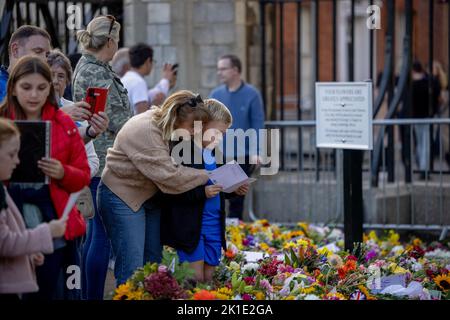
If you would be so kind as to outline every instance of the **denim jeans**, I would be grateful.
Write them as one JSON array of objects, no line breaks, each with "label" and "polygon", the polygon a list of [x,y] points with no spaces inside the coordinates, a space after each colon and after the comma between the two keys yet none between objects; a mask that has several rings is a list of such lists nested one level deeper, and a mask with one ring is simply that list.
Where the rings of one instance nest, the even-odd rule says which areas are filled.
[{"label": "denim jeans", "polygon": [[[88,220],[88,228],[86,238],[83,246],[82,259],[82,295],[83,299],[92,300],[103,300],[104,294],[104,289],[110,255],[111,247],[110,241],[107,236],[103,222],[98,212],[97,206],[97,202],[94,200],[95,217]],[[100,177],[93,177],[90,186],[93,198],[93,200],[97,198],[97,189],[100,182]]]},{"label": "denim jeans", "polygon": [[106,228],[106,231],[111,241],[113,252],[116,257],[114,272],[117,286],[126,282],[129,277],[134,273],[137,268],[141,267],[148,262],[161,262],[162,248],[160,241],[160,216],[161,210],[159,205],[151,199],[147,200],[136,213],[124,202],[110,190],[107,186],[100,182],[98,189],[98,209]]}]

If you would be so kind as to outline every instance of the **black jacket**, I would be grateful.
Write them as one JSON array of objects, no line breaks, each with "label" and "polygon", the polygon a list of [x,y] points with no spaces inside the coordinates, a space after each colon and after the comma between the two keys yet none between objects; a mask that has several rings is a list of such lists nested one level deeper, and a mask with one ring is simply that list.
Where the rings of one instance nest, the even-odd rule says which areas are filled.
[{"label": "black jacket", "polygon": [[[162,202],[161,227],[161,240],[162,244],[191,253],[195,250],[200,240],[203,211],[206,200],[205,185],[202,185],[184,193],[175,195],[171,194],[163,194],[161,198]],[[226,217],[225,210],[225,197],[229,198],[228,194],[220,193],[220,212],[221,234],[222,246],[226,251],[225,226]],[[182,164],[186,166],[198,169],[205,169],[203,158],[201,155],[202,163],[200,164]],[[198,152],[202,155],[202,151],[196,147],[192,143],[191,150],[192,159],[191,163],[194,163],[194,152]]]}]

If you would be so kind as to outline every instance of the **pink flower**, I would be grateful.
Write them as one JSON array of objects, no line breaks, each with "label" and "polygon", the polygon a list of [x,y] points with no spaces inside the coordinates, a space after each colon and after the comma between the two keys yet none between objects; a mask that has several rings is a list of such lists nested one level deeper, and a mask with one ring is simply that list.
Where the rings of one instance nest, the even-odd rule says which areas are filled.
[{"label": "pink flower", "polygon": [[167,272],[168,270],[167,266],[163,265],[160,265],[158,268],[158,272]]}]

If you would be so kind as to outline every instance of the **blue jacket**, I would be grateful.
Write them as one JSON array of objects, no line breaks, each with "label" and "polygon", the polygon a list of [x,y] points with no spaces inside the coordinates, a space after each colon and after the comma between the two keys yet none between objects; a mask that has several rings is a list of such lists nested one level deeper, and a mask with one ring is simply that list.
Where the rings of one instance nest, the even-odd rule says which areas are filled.
[{"label": "blue jacket", "polygon": [[9,77],[9,74],[6,67],[2,65],[1,67],[0,65],[0,102],[3,101],[3,100],[6,95],[7,86],[7,82]]}]

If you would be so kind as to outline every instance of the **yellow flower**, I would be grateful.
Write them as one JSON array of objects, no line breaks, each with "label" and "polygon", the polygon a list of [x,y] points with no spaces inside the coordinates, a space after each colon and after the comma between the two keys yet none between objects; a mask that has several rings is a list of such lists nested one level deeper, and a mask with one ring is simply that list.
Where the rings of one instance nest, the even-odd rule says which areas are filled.
[{"label": "yellow flower", "polygon": [[238,227],[234,226],[230,226],[228,230],[229,234],[230,234],[231,242],[239,248],[237,249],[242,249],[242,234]]},{"label": "yellow flower", "polygon": [[269,248],[269,246],[265,243],[260,243],[259,245],[261,249],[262,250],[267,252]]},{"label": "yellow flower", "polygon": [[303,239],[298,239],[300,240],[297,240],[296,244],[299,246],[304,247],[302,248],[307,248],[309,244],[308,241],[307,241]]},{"label": "yellow flower", "polygon": [[358,288],[362,293],[366,296],[367,300],[376,300],[376,298],[372,296],[364,285],[359,285]]},{"label": "yellow flower", "polygon": [[399,266],[395,263],[391,263],[389,266],[389,270],[395,274],[403,274],[408,272],[407,270]]},{"label": "yellow flower", "polygon": [[225,287],[221,288],[216,291],[215,292],[216,298],[220,300],[230,300],[231,298],[232,293],[231,289],[227,288],[228,287]]},{"label": "yellow flower", "polygon": [[329,257],[334,254],[333,253],[333,252],[328,249],[325,247],[323,248],[318,250],[318,253],[321,255],[325,255],[323,256]]},{"label": "yellow flower", "polygon": [[374,240],[374,241],[378,242],[378,237],[375,231],[371,230],[368,236],[368,237],[370,240]]},{"label": "yellow flower", "polygon": [[288,242],[286,243],[285,243],[283,248],[285,249],[296,248],[296,244],[293,242]]},{"label": "yellow flower", "polygon": [[418,238],[415,238],[412,243],[414,246],[420,246],[422,245],[422,241]]},{"label": "yellow flower", "polygon": [[131,283],[127,282],[126,283],[121,285],[115,290],[115,294],[113,298],[113,300],[131,300],[129,296],[133,296]]},{"label": "yellow flower", "polygon": [[139,288],[141,289],[134,290],[136,291],[131,291],[129,297],[128,295],[129,299],[127,300],[144,300],[144,293],[143,289]]},{"label": "yellow flower", "polygon": [[390,230],[389,233],[388,241],[393,245],[395,245],[399,244],[399,238],[400,238],[399,234],[395,232],[392,230]]},{"label": "yellow flower", "polygon": [[303,229],[303,230],[308,231],[309,226],[308,225],[306,222],[301,222],[297,224],[297,225]]},{"label": "yellow flower", "polygon": [[257,300],[265,300],[265,294],[263,292],[259,291],[258,290],[255,294],[256,301]]},{"label": "yellow flower", "polygon": [[442,291],[447,292],[450,288],[450,276],[441,274],[441,275],[438,276],[434,278],[434,281],[437,285]]},{"label": "yellow flower", "polygon": [[303,294],[309,294],[315,291],[315,287],[316,286],[312,285],[311,286],[303,288],[302,291]]},{"label": "yellow flower", "polygon": [[290,295],[286,297],[285,300],[295,300],[295,296],[292,296]]}]

